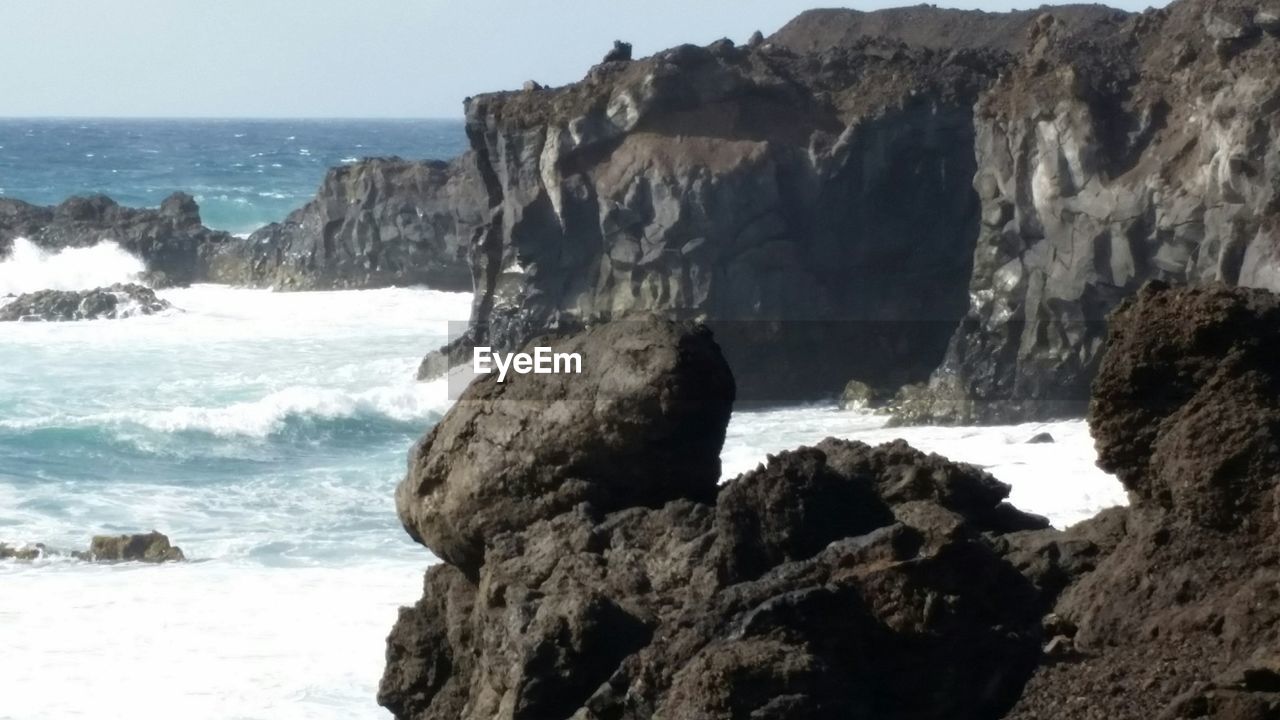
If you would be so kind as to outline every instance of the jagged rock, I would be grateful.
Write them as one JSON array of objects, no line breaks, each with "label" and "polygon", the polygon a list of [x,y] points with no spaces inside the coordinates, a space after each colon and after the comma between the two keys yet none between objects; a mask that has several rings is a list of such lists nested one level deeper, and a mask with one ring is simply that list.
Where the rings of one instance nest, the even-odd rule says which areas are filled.
[{"label": "jagged rock", "polygon": [[136,284],[117,284],[111,286],[87,291],[66,291],[48,290],[25,294],[9,300],[0,299],[0,321],[69,321],[126,318],[138,315],[149,315],[172,308],[171,303],[157,297],[152,289]]},{"label": "jagged rock", "polygon": [[[579,83],[534,94],[518,92],[476,96],[467,103],[467,127],[494,218],[477,233],[472,258],[477,296],[467,337],[454,343],[513,349],[551,328],[604,321],[638,311],[706,322],[716,332],[747,403],[836,397],[850,378],[889,388],[925,379],[937,364],[967,303],[965,291],[979,219],[978,199],[973,190],[972,104],[1008,61],[1001,53],[978,49],[953,53],[868,41],[803,56],[780,47],[681,46],[638,61],[598,65]],[[437,371],[467,352],[435,352],[423,371]]]},{"label": "jagged rock", "polygon": [[759,30],[755,30],[747,41],[748,47],[755,48],[762,46],[765,41],[764,34]]},{"label": "jagged rock", "polygon": [[470,153],[448,163],[433,161],[407,161],[396,158],[373,158],[330,169],[314,200],[291,214],[284,222],[268,225],[247,238],[230,241],[212,258],[209,276],[212,281],[296,290],[398,286],[422,284],[441,290],[471,291],[472,280],[467,261],[473,230],[489,217],[483,183]]},{"label": "jagged rock", "polygon": [[[556,382],[535,374],[513,377],[503,388],[481,379],[413,454],[410,473],[397,498],[412,535],[440,537],[443,522],[472,534],[484,553],[428,539],[427,544],[464,563],[428,569],[421,602],[403,611],[388,640],[387,666],[377,699],[399,719],[690,718],[995,719],[1013,703],[1041,653],[1041,602],[1038,590],[995,550],[994,541],[1008,534],[1045,529],[1047,522],[1006,505],[1008,488],[977,468],[922,454],[901,441],[878,447],[834,439],[777,456],[715,491],[714,466],[727,423],[731,381],[708,335],[650,320],[643,331],[619,321],[577,335],[587,368],[599,356],[610,370]],[[561,486],[599,487],[610,492],[561,502]],[[591,398],[608,412],[577,412],[576,398]],[[534,477],[573,479],[559,485],[527,482]],[[502,467],[475,466],[496,451]]]},{"label": "jagged rock", "polygon": [[604,57],[602,63],[621,62],[628,62],[632,60],[632,44],[621,41],[614,41],[613,47]]},{"label": "jagged rock", "polygon": [[1054,22],[1043,27],[1023,58],[979,101],[975,116],[978,167],[974,183],[983,204],[967,313],[925,395],[903,419],[915,422],[1009,422],[1083,414],[1104,347],[1107,314],[1151,278],[1192,285],[1214,281],[1280,290],[1276,218],[1280,192],[1280,138],[1274,68],[1280,65],[1280,40],[1259,34],[1252,24],[1256,4],[1236,1],[1181,0],[1164,9],[1131,16],[1108,32],[1073,33]]},{"label": "jagged rock", "polygon": [[[1280,478],[1280,366],[1273,361],[1280,349],[1280,298],[1266,291],[1212,286],[1180,289],[1153,282],[1120,307],[1111,319],[1108,345],[1095,384],[1089,419],[1099,449],[1100,465],[1118,476],[1130,492],[1132,506],[1109,520],[1089,521],[1097,551],[1085,558],[1095,569],[1081,573],[1065,568],[1067,583],[1052,610],[1073,630],[1071,638],[1077,656],[1041,666],[1010,718],[1196,717],[1247,720],[1275,717],[1277,696],[1267,660],[1280,644],[1280,514],[1276,513]],[[1035,566],[1033,547],[1023,542],[1019,551],[1005,555],[1028,568]]]},{"label": "jagged rock", "polygon": [[587,501],[601,511],[659,503],[682,497],[706,500],[714,495],[720,472],[719,453],[734,397],[734,382],[720,353],[706,331],[655,319],[609,323],[564,340],[534,340],[561,353],[578,353],[582,359],[582,374],[522,375],[500,384],[495,373],[471,383],[452,409],[411,454],[409,473],[397,492],[397,507],[406,529],[440,557],[472,574],[481,563],[488,540],[504,531],[518,529]]},{"label": "jagged rock", "polygon": [[137,561],[153,563],[176,562],[186,560],[181,548],[171,545],[168,537],[153,530],[152,533],[115,536],[93,536],[86,559],[98,562],[118,562]]},{"label": "jagged rock", "polygon": [[123,207],[105,196],[72,197],[56,207],[35,206],[19,200],[0,198],[0,256],[7,254],[14,239],[23,237],[46,249],[92,246],[104,241],[113,241],[144,261],[149,271],[164,273],[171,284],[186,284],[206,279],[209,257],[233,237],[228,234],[207,229],[201,223],[198,205],[188,194],[175,193],[163,201],[158,209],[138,209]]}]

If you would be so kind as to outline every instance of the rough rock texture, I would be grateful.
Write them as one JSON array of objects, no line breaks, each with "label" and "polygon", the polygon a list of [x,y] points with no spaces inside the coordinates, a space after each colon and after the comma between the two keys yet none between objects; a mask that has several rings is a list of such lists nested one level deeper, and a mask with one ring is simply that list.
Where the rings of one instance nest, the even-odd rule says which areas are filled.
[{"label": "rough rock texture", "polygon": [[176,193],[165,200],[158,209],[136,209],[121,206],[106,196],[72,197],[56,207],[40,207],[14,199],[0,198],[0,256],[8,254],[14,238],[23,237],[46,249],[92,246],[104,241],[113,241],[129,252],[141,258],[152,276],[149,280],[153,285],[186,284],[207,278],[209,258],[225,243],[232,239],[229,234],[210,230],[202,225],[197,204],[188,194]]},{"label": "rough rock texture", "polygon": [[170,302],[157,297],[154,291],[146,287],[132,283],[115,285],[86,291],[66,291],[48,290],[25,294],[12,298],[0,298],[0,321],[65,321],[115,319],[152,314],[173,308]]},{"label": "rough rock texture", "polygon": [[[414,535],[446,559],[457,555],[453,539],[425,532],[433,527],[472,528],[483,510],[482,553],[466,552],[463,565],[440,564],[427,571],[422,601],[402,611],[389,639],[379,701],[400,719],[537,719],[743,718],[928,719],[998,718],[1014,702],[1040,654],[1042,593],[994,548],[1001,538],[1044,530],[1046,522],[1005,505],[1008,488],[976,468],[921,454],[901,441],[876,448],[837,439],[780,455],[715,491],[714,467],[729,411],[723,362],[706,332],[658,322],[642,334],[627,323],[612,323],[569,339],[590,358],[631,356],[617,371],[573,378],[573,399],[595,397],[593,416],[565,401],[569,388],[532,374],[509,379],[501,395],[491,381],[473,389],[413,454],[409,476],[397,499]],[[428,502],[413,492],[432,466],[452,471],[433,480],[438,498],[465,497],[468,502]],[[561,499],[574,485],[608,490],[573,506]],[[467,468],[499,445],[500,462],[490,469]],[[528,479],[567,478],[558,483],[528,483]],[[686,447],[684,465],[673,449]]]},{"label": "rough rock texture", "polygon": [[467,102],[467,129],[494,217],[477,236],[471,259],[477,291],[470,334],[424,362],[423,377],[463,360],[473,343],[511,350],[539,333],[654,311],[707,322],[715,331],[738,380],[740,401],[765,401],[836,395],[851,377],[886,388],[925,378],[942,357],[948,337],[963,314],[980,208],[973,188],[973,106],[980,90],[995,78],[1008,56],[988,50],[937,51],[872,40],[801,56],[775,43],[743,48],[724,40],[705,48],[682,46],[645,59],[598,65],[580,82],[563,88],[485,95]]},{"label": "rough rock texture", "polygon": [[1280,114],[1275,68],[1280,65],[1280,43],[1273,20],[1280,9],[1274,2],[1184,0],[1131,18],[1111,32],[1079,33],[1046,15],[1031,27],[1027,53],[979,102],[975,113],[977,170],[974,183],[983,204],[967,315],[928,388],[905,396],[903,418],[910,421],[1003,422],[1082,413],[1103,350],[1108,312],[1150,278],[1192,284],[1214,281],[1280,290]]},{"label": "rough rock texture", "polygon": [[504,531],[518,529],[586,502],[603,511],[684,498],[706,500],[714,495],[720,474],[719,454],[734,398],[734,379],[707,332],[657,319],[606,324],[567,339],[534,341],[562,353],[579,353],[584,373],[529,375],[499,383],[496,373],[473,381],[448,414],[411,453],[409,474],[397,491],[397,505],[406,529],[445,560],[471,573],[481,563],[486,540]]},{"label": "rough rock texture", "polygon": [[185,561],[185,556],[181,549],[171,545],[168,537],[156,531],[146,534],[111,536],[93,536],[86,559],[101,562],[115,562],[136,561],[156,563]]},{"label": "rough rock texture", "polygon": [[222,282],[295,290],[423,285],[442,290],[470,291],[472,281],[467,259],[474,229],[488,220],[488,201],[470,152],[449,163],[434,161],[407,161],[396,158],[372,158],[330,169],[314,200],[291,214],[284,222],[270,224],[245,239],[234,239],[219,252],[211,264],[210,279]]},{"label": "rough rock texture", "polygon": [[[1053,613],[1069,652],[1041,667],[1010,718],[1215,718],[1237,720],[1270,720],[1280,712],[1280,542],[1280,450],[1280,364],[1280,298],[1268,292],[1214,286],[1182,290],[1152,283],[1120,307],[1112,322],[1108,348],[1095,384],[1090,419],[1103,467],[1117,475],[1130,492],[1133,507],[1111,512],[1065,534],[1045,531],[1038,546],[1083,549],[1081,533],[1092,533],[1094,550],[1085,563],[1058,563],[1055,584],[1065,584]],[[1050,557],[1064,558],[1066,553],[1036,552],[1032,542],[1019,547],[1023,567],[1052,570]]]},{"label": "rough rock texture", "polygon": [[929,5],[885,9],[869,12],[846,9],[822,9],[803,12],[768,39],[798,52],[819,52],[833,47],[848,46],[868,37],[889,38],[915,46],[939,49],[984,48],[1020,53],[1027,49],[1029,29],[1045,14],[1051,15],[1070,33],[1095,35],[1112,32],[1129,17],[1128,13],[1097,4],[1044,6],[1039,9],[995,13],[945,8]]}]

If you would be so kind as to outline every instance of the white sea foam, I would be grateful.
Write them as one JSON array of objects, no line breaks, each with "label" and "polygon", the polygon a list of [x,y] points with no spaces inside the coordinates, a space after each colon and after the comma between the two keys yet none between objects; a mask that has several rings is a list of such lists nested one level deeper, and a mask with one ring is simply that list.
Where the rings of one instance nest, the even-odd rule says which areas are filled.
[{"label": "white sea foam", "polygon": [[25,238],[16,238],[11,253],[0,259],[0,295],[20,294],[49,289],[56,290],[86,290],[122,282],[135,281],[145,270],[144,263],[112,241],[106,241],[89,247],[64,249],[52,252],[44,250]]}]

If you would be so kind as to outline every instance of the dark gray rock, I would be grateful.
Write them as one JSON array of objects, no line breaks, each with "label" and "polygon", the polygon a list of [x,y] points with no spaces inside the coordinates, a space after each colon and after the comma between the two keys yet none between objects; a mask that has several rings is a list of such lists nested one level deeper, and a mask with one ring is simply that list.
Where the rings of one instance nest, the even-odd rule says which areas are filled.
[{"label": "dark gray rock", "polygon": [[1013,703],[1041,653],[1041,594],[993,545],[1006,534],[1045,529],[1045,519],[1023,514],[1003,503],[1009,489],[979,469],[918,452],[901,441],[876,448],[837,439],[780,455],[715,491],[715,463],[727,422],[732,380],[708,335],[651,320],[643,326],[617,321],[562,341],[562,347],[582,347],[587,368],[597,356],[608,368],[559,382],[534,374],[475,385],[412,455],[410,474],[396,498],[410,532],[452,563],[428,570],[421,602],[403,610],[390,636],[379,702],[401,720],[657,718],[997,719]]},{"label": "dark gray rock", "polygon": [[224,245],[210,262],[209,279],[219,282],[297,290],[423,285],[442,290],[471,291],[473,282],[467,260],[474,229],[488,219],[488,199],[471,155],[465,154],[452,162],[408,161],[397,158],[372,158],[330,169],[314,200],[291,214],[284,222],[266,226],[245,239],[236,239]]},{"label": "dark gray rock", "polygon": [[1280,290],[1276,219],[1280,193],[1280,138],[1274,70],[1280,63],[1280,41],[1251,29],[1256,3],[1186,0],[1127,19],[1115,32],[1073,35],[1056,21],[1034,25],[1026,54],[978,103],[975,119],[978,168],[974,182],[983,206],[967,314],[927,389],[902,414],[910,422],[1008,422],[1083,414],[1105,344],[1108,313],[1150,279],[1191,285],[1213,282]]},{"label": "dark gray rock", "polygon": [[708,48],[681,46],[642,60],[596,66],[582,82],[553,90],[482,95],[467,103],[467,129],[494,217],[477,235],[471,258],[477,295],[469,334],[424,364],[423,373],[437,372],[478,344],[510,350],[550,328],[589,324],[643,311],[706,322],[717,334],[747,403],[836,397],[850,378],[889,388],[925,379],[942,357],[947,340],[963,313],[980,205],[970,183],[974,172],[972,106],[1006,62],[1001,54],[982,50],[946,53],[872,41],[808,56],[765,45],[746,49],[723,41]]},{"label": "dark gray rock", "polygon": [[151,273],[162,273],[168,284],[182,285],[207,279],[209,258],[224,244],[233,239],[229,234],[210,230],[202,226],[198,206],[190,196],[183,193],[176,193],[163,201],[159,209],[137,209],[124,207],[105,196],[72,197],[56,207],[43,207],[12,199],[0,198],[0,256],[7,254],[15,237],[23,237],[44,248],[52,250],[92,246],[104,241],[114,241],[127,251],[141,258]]},{"label": "dark gray rock", "polygon": [[85,291],[64,291],[48,290],[25,294],[11,299],[0,298],[0,321],[69,321],[125,318],[140,315],[148,315],[171,309],[172,305],[168,301],[158,298],[152,289],[131,283],[113,285],[108,287]]},{"label": "dark gray rock", "polygon": [[1042,432],[1034,435],[1026,441],[1029,444],[1051,444],[1057,442],[1051,433],[1046,432]]},{"label": "dark gray rock", "polygon": [[408,475],[397,491],[397,507],[407,531],[443,559],[473,575],[483,559],[488,540],[499,534],[563,512],[585,501],[602,511],[660,503],[682,497],[706,500],[713,496],[720,476],[719,454],[734,397],[734,381],[708,331],[653,318],[606,324],[565,339],[533,341],[562,353],[578,353],[582,360],[582,373],[510,376],[501,384],[496,373],[474,380],[446,416],[411,453]]},{"label": "dark gray rock", "polygon": [[602,63],[621,62],[628,62],[632,60],[632,44],[623,41],[615,40],[612,48],[604,57]]}]

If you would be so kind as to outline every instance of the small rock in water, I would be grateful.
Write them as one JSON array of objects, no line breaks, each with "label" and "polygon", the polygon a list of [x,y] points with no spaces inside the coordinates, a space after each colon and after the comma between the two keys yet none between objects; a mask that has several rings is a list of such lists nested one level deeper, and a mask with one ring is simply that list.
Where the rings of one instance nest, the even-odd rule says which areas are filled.
[{"label": "small rock in water", "polygon": [[185,561],[185,555],[179,547],[172,546],[168,537],[153,530],[151,533],[115,536],[94,536],[86,559],[93,561],[117,562],[136,561],[156,563]]},{"label": "small rock in water", "polygon": [[1027,444],[1047,444],[1056,442],[1055,438],[1048,432],[1042,432],[1036,434],[1026,441]]},{"label": "small rock in water", "polygon": [[7,560],[30,561],[38,559],[44,552],[44,546],[39,544],[30,546],[15,547],[0,543],[0,560]]},{"label": "small rock in water", "polygon": [[126,318],[136,315],[148,315],[172,308],[170,303],[157,297],[152,289],[136,284],[117,284],[85,291],[46,290],[21,295],[0,307],[0,321],[69,321]]}]

